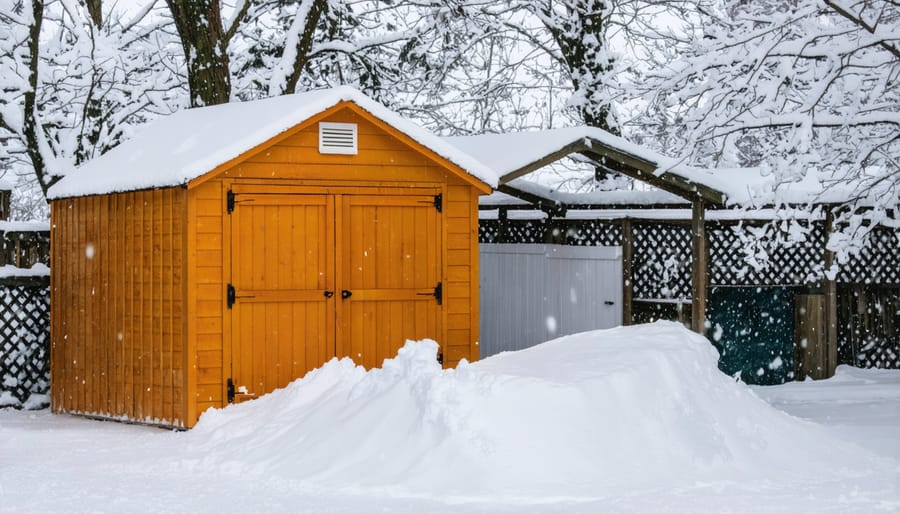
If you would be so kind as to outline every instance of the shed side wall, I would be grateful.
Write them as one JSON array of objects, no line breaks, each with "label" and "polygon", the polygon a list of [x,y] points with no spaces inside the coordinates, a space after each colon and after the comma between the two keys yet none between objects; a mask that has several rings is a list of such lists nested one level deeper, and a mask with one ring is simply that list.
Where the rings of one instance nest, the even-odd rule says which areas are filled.
[{"label": "shed side wall", "polygon": [[184,295],[185,257],[185,189],[172,188],[57,200],[51,204],[52,236],[51,262],[52,274],[51,312],[51,398],[53,411],[121,418],[166,425],[182,426],[185,418],[184,375],[185,308]]}]

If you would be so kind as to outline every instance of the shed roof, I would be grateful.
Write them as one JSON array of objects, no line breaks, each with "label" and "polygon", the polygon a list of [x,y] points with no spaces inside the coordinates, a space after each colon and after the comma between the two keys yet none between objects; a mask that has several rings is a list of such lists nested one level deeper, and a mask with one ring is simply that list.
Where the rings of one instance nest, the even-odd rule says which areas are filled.
[{"label": "shed roof", "polygon": [[[525,185],[516,179],[571,154],[581,154],[604,164],[613,171],[621,172],[685,199],[701,198],[713,204],[726,205],[764,205],[778,203],[824,203],[844,201],[849,193],[846,188],[823,188],[822,183],[826,178],[807,174],[803,181],[779,184],[760,168],[709,169],[690,166],[598,128],[582,126],[513,133],[452,137],[446,139],[490,167],[499,175],[500,191],[520,192],[571,205],[593,203],[598,199],[542,194],[519,186]],[[643,200],[651,203],[661,200],[645,194]],[[485,199],[482,203],[490,204],[494,198]]]},{"label": "shed roof", "polygon": [[342,102],[351,102],[489,186],[496,187],[498,180],[496,173],[476,159],[427,130],[404,118],[351,87],[342,86],[336,88],[289,95],[248,102],[240,102],[183,110],[151,122],[133,138],[101,156],[72,171],[50,188],[47,197],[51,199],[183,185]]}]

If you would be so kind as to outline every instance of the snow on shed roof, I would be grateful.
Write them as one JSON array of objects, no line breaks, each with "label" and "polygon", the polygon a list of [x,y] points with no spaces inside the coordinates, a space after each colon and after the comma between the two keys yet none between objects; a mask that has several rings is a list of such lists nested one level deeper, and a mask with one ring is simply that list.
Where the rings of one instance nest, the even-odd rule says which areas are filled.
[{"label": "snow on shed roof", "polygon": [[583,126],[513,133],[450,137],[446,139],[493,169],[500,177],[500,183],[505,184],[527,173],[570,154],[595,151],[602,154],[600,146],[612,150],[617,154],[645,164],[652,169],[653,178],[673,179],[684,194],[692,194],[691,187],[700,186],[723,196],[723,203],[731,205],[759,205],[776,203],[839,202],[845,200],[849,193],[846,188],[822,189],[822,178],[810,174],[798,182],[776,184],[775,179],[758,168],[727,168],[705,169],[686,165],[677,160],[631,142],[598,128]]},{"label": "snow on shed roof", "polygon": [[474,177],[492,187],[497,186],[497,176],[491,169],[429,131],[402,117],[352,87],[342,86],[336,88],[289,95],[248,102],[238,102],[184,110],[151,122],[132,139],[69,173],[49,190],[47,197],[51,199],[183,185],[343,101],[349,101],[461,168]]}]

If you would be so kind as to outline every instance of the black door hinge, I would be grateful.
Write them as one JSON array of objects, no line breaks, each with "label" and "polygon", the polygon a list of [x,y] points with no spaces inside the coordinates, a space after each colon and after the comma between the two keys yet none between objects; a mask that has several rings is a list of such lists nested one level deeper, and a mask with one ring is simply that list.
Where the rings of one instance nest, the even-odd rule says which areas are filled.
[{"label": "black door hinge", "polygon": [[442,298],[443,294],[442,289],[442,284],[443,283],[439,282],[434,289],[432,293],[417,293],[417,295],[422,296],[433,296],[435,299],[438,305],[442,305]]},{"label": "black door hinge", "polygon": [[236,300],[236,290],[232,284],[228,284],[226,290],[227,308],[230,309],[232,308]]},{"label": "black door hinge", "polygon": [[232,190],[228,190],[226,196],[227,209],[227,213],[230,214],[234,211],[235,205],[235,195]]},{"label": "black door hinge", "polygon": [[235,390],[234,383],[232,378],[227,378],[227,403],[233,403],[235,396]]},{"label": "black door hinge", "polygon": [[441,213],[442,211],[442,193],[434,196],[433,204],[437,212]]}]

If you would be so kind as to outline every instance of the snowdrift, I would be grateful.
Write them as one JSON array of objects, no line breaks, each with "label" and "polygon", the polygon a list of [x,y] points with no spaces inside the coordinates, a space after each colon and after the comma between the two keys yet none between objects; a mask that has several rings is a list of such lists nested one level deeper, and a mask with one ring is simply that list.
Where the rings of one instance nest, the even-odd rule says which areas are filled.
[{"label": "snowdrift", "polygon": [[385,361],[382,368],[366,372],[348,359],[331,361],[286,388],[247,403],[205,413],[189,436],[197,464],[242,476],[251,474],[351,491],[465,499],[486,498],[503,501],[596,498],[609,492],[747,479],[811,479],[824,473],[853,474],[866,467],[856,448],[833,439],[818,426],[777,411],[717,369],[717,353],[708,341],[674,323],[663,323],[590,332],[562,338],[522,351],[506,353],[446,371],[435,360],[437,345],[432,341],[408,342],[394,359]]}]

